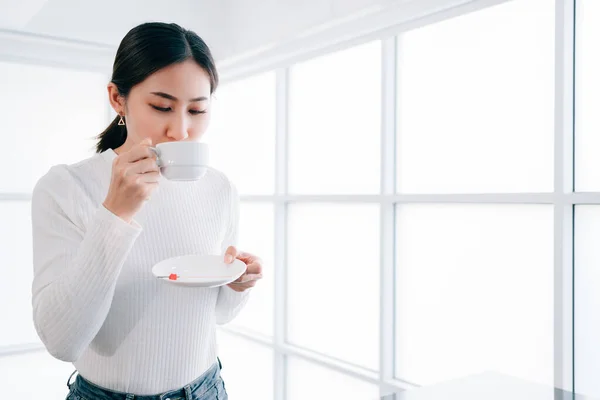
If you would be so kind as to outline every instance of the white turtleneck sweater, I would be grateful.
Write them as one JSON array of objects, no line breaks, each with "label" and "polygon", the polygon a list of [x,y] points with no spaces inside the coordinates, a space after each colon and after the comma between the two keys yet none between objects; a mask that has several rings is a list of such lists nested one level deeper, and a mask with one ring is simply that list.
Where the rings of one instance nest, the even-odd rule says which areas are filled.
[{"label": "white turtleneck sweater", "polygon": [[235,188],[224,175],[211,170],[198,182],[173,182],[162,178],[158,187],[130,224],[101,206],[109,189],[114,151],[108,150],[76,164],[54,166],[38,182],[33,192],[32,208],[34,279],[32,288],[34,324],[41,339],[50,353],[59,360],[70,361],[84,378],[107,389],[141,395],[155,394],[182,387],[201,375],[216,361],[217,354],[215,332],[217,324],[227,323],[237,315],[247,300],[249,291],[237,292],[226,286],[215,288],[181,287],[156,279],[150,271],[155,263],[171,257],[189,254],[223,254],[227,247],[236,243],[239,203]]}]

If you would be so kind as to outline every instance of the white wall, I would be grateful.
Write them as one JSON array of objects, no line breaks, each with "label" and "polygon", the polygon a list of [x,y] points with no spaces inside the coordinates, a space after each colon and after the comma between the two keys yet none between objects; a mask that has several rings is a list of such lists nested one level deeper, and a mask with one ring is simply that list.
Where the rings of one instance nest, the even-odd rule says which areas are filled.
[{"label": "white wall", "polygon": [[[116,46],[127,31],[134,26],[142,22],[151,21],[177,22],[184,25],[195,25],[200,28],[204,25],[204,21],[212,18],[210,14],[199,12],[197,1],[187,0],[161,1],[157,0],[137,1],[110,0],[96,1],[61,0],[23,0],[18,7],[12,4],[1,8],[0,28],[23,31],[50,36],[67,38],[82,41],[92,42]],[[0,5],[4,2],[11,0],[0,0]]]},{"label": "white wall", "polygon": [[[297,50],[350,36],[363,34],[453,6],[471,2],[472,0],[243,0],[226,0],[210,2],[200,2],[191,0],[163,1],[145,1],[142,7],[137,1],[107,0],[100,2],[81,2],[77,0],[25,0],[17,7],[2,4],[7,0],[0,0],[0,30],[22,31],[47,36],[108,45],[115,49],[126,32],[134,26],[145,21],[175,22],[194,30],[209,43],[217,59],[225,63],[231,63],[241,56],[252,54],[261,54],[268,49],[281,53],[293,48]],[[10,49],[18,54],[19,49]]]},{"label": "white wall", "polygon": [[[356,37],[362,36],[396,26],[401,23],[464,4],[473,2],[469,0],[306,0],[302,1],[288,0],[281,1],[273,0],[254,1],[250,0],[226,0],[219,4],[219,12],[207,11],[219,17],[206,30],[217,57],[226,73],[231,66],[238,68],[246,63],[259,64],[268,62],[273,59],[290,58],[299,53],[304,53]],[[502,0],[491,1],[485,0],[478,3],[497,3]],[[218,30],[219,34],[212,34]]]}]

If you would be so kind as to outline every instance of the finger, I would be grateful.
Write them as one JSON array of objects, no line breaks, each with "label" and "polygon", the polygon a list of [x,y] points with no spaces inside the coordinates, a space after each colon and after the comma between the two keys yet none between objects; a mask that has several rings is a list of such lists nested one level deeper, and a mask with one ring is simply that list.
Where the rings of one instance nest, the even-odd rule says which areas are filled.
[{"label": "finger", "polygon": [[138,161],[128,166],[127,174],[142,174],[152,172],[157,172],[160,170],[156,162],[153,158],[147,158]]},{"label": "finger", "polygon": [[249,287],[250,283],[246,284],[229,284],[228,287],[237,292],[242,292],[249,289],[255,285],[250,286]]},{"label": "finger", "polygon": [[263,268],[262,263],[258,262],[253,262],[255,263],[248,264],[246,269],[246,273],[249,274],[262,274],[263,270]]},{"label": "finger", "polygon": [[246,283],[259,280],[263,278],[262,274],[246,274],[242,276],[242,282]]},{"label": "finger", "polygon": [[237,248],[233,246],[229,246],[226,251],[224,257],[225,262],[228,263],[228,264],[233,262],[237,256],[238,254]]},{"label": "finger", "polygon": [[262,262],[260,258],[260,257],[257,256],[247,252],[240,251],[236,257],[247,264],[249,264],[257,262]]},{"label": "finger", "polygon": [[142,141],[139,145],[134,146],[129,152],[125,153],[127,162],[132,163],[142,159],[149,158],[156,159],[155,153],[148,148],[152,145],[150,139]]},{"label": "finger", "polygon": [[255,286],[257,281],[256,280],[252,280],[247,282],[241,283],[234,282],[229,284],[228,286],[234,290],[240,292],[253,287]]},{"label": "finger", "polygon": [[259,280],[263,278],[263,274],[245,274],[241,276],[236,280],[231,283],[239,284],[242,284],[253,281]]},{"label": "finger", "polygon": [[160,173],[158,172],[150,172],[139,175],[139,180],[140,178],[142,182],[150,184],[157,184],[160,180]]},{"label": "finger", "polygon": [[128,152],[124,154],[125,160],[128,163],[134,163],[140,160],[147,159],[145,158],[152,159],[156,162],[156,156],[153,151],[149,149],[149,146],[142,146],[133,148]]}]

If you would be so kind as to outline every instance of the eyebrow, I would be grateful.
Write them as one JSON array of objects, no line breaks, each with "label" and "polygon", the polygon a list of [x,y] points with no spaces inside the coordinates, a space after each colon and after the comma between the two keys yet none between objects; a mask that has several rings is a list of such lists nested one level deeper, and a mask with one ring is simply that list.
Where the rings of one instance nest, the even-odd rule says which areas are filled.
[{"label": "eyebrow", "polygon": [[[175,97],[169,94],[162,92],[152,92],[151,94],[167,99],[175,101],[179,100]],[[194,102],[205,101],[209,99],[205,96],[201,96],[189,100],[190,102]]]}]

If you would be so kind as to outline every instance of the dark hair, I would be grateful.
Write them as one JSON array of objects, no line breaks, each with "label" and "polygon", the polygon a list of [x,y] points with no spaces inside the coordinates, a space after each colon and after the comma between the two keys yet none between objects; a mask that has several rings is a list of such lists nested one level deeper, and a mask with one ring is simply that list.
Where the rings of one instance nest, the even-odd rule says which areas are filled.
[{"label": "dark hair", "polygon": [[[111,82],[115,84],[120,95],[126,98],[134,86],[140,83],[153,73],[165,67],[192,59],[208,73],[211,82],[211,94],[215,91],[218,84],[218,75],[213,57],[207,45],[195,32],[184,29],[175,23],[166,23],[152,22],[139,25],[130,30],[122,40],[117,51],[113,67]],[[127,131],[124,125],[119,126],[118,122],[121,116],[117,116],[106,129],[106,130],[97,136],[98,142],[96,146],[97,153],[120,147],[125,141],[127,137]]]}]

